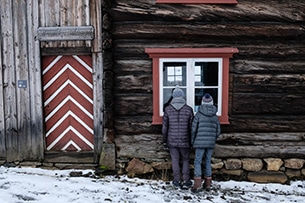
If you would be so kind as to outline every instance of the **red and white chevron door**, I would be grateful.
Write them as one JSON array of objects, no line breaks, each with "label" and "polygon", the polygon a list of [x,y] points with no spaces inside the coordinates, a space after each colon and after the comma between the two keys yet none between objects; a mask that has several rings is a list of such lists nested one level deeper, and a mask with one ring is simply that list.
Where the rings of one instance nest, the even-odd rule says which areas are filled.
[{"label": "red and white chevron door", "polygon": [[94,147],[93,113],[93,91],[92,68],[92,60],[91,56],[63,55],[65,56],[46,56],[42,59],[44,106],[45,120],[46,146],[47,150],[76,151],[92,151]]}]

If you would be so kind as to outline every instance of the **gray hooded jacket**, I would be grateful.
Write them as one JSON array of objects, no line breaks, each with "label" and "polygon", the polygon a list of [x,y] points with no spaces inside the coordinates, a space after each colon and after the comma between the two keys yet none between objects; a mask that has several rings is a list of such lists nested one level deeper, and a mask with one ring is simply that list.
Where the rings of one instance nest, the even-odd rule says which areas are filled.
[{"label": "gray hooded jacket", "polygon": [[186,104],[185,100],[181,97],[174,97],[172,100],[170,105],[165,108],[163,119],[162,129],[163,139],[163,143],[166,143],[169,147],[190,148],[191,130],[192,121],[193,117],[193,109],[189,106]]},{"label": "gray hooded jacket", "polygon": [[207,104],[203,104],[199,107],[198,111],[194,117],[192,124],[192,138],[191,140],[193,148],[214,148],[216,140],[219,136],[221,131],[220,126],[220,124],[218,118],[216,114],[217,110],[216,106]]}]

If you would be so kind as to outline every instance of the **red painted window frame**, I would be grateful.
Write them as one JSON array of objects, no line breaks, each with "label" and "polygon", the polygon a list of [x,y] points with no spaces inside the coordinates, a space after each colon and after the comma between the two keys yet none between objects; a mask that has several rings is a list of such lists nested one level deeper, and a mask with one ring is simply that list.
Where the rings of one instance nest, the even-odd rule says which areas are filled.
[{"label": "red painted window frame", "polygon": [[160,3],[175,4],[236,4],[239,2],[236,0],[156,0],[156,3]]},{"label": "red painted window frame", "polygon": [[152,60],[153,89],[153,111],[152,124],[162,124],[162,116],[159,115],[160,106],[159,105],[159,59],[162,58],[223,58],[223,72],[222,95],[222,112],[220,117],[219,115],[219,120],[221,124],[229,124],[228,110],[229,96],[229,58],[232,58],[234,53],[239,53],[238,49],[230,47],[228,48],[146,48],[145,51],[149,56]]}]

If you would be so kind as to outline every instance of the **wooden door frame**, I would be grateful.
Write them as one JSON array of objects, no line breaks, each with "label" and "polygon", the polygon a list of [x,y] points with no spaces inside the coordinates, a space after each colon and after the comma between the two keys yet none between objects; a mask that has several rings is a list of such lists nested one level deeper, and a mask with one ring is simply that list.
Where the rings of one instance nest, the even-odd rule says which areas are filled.
[{"label": "wooden door frame", "polygon": [[[35,26],[33,26],[33,36],[31,36],[35,43],[33,45],[33,55],[30,55],[34,58],[36,70],[40,70],[34,73],[38,78],[41,84],[42,75],[41,72],[41,57],[46,54],[70,54],[90,54],[92,57],[93,79],[93,97],[94,135],[94,163],[98,163],[99,161],[100,154],[102,150],[104,131],[104,102],[103,93],[104,95],[103,86],[103,60],[102,53],[103,49],[102,34],[102,0],[94,0],[90,2],[90,29],[86,30],[93,39],[89,38],[91,44],[90,48],[86,47],[78,48],[74,47],[66,48],[40,49],[40,43],[44,39],[40,36],[39,29],[39,19],[38,12],[34,12],[35,14],[31,20]],[[40,85],[39,93],[41,110],[35,114],[40,118],[39,128],[41,126],[40,132],[42,140],[41,147],[42,151],[42,157],[44,160],[45,146],[45,141],[43,129],[43,106],[42,89]],[[63,39],[61,33],[55,34],[53,29],[52,34],[52,41],[70,40],[68,39]],[[36,1],[31,0],[33,5],[33,9],[39,9]],[[88,40],[87,35],[85,39],[83,39],[81,33],[77,40]],[[36,107],[32,105],[32,110]],[[42,34],[48,34],[47,31]],[[37,92],[36,89],[32,92]],[[91,29],[92,26],[95,29]]]},{"label": "wooden door frame", "polygon": [[[88,48],[50,48],[48,49],[41,49],[41,56],[54,55],[91,55],[92,59],[92,63],[93,75],[92,73],[93,81],[93,106],[94,128],[94,149],[93,153],[91,152],[49,152],[45,150],[45,159],[52,160],[55,162],[69,162],[69,159],[63,158],[63,156],[69,156],[71,162],[75,163],[76,159],[78,163],[87,163],[92,161],[93,163],[98,163],[102,147],[103,141],[103,108],[104,110],[103,101],[103,86],[101,78],[103,78],[103,71],[102,67],[103,67],[102,61],[101,54],[97,53],[91,53]],[[79,157],[79,161],[75,158],[72,157]]]}]

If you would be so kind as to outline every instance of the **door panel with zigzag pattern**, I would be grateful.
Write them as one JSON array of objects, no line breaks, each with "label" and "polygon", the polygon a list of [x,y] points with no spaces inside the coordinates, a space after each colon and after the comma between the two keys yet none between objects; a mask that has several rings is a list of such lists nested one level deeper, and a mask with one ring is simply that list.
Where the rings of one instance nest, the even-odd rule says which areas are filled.
[{"label": "door panel with zigzag pattern", "polygon": [[45,56],[42,60],[44,109],[45,119],[45,126],[46,146],[47,150],[76,151],[92,151],[94,147],[93,116],[93,91],[92,68],[92,60],[91,56],[63,55],[65,56]]}]

